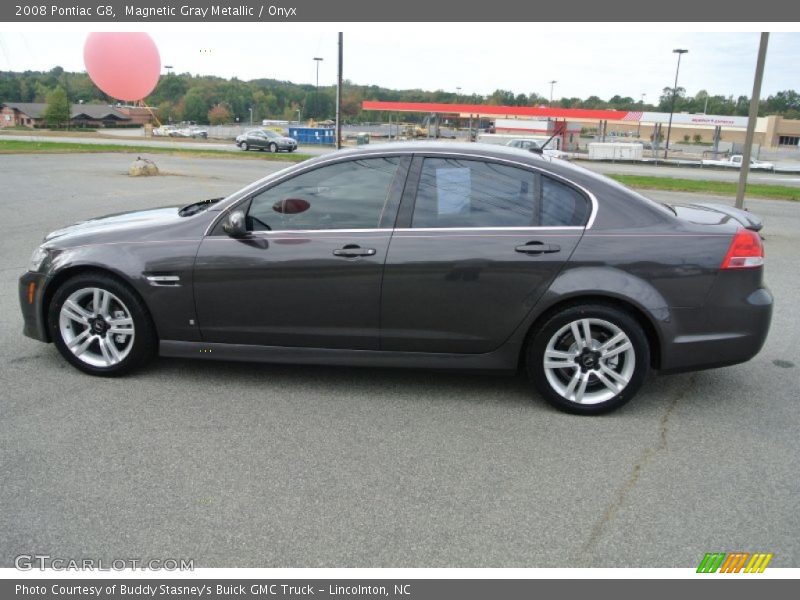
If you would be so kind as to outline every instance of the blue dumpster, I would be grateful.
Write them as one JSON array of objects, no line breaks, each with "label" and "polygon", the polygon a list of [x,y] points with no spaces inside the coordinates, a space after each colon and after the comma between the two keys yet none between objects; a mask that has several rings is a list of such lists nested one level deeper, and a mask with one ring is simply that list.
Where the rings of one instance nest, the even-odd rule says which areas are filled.
[{"label": "blue dumpster", "polygon": [[289,127],[289,137],[293,138],[300,144],[335,145],[335,129],[332,127]]}]

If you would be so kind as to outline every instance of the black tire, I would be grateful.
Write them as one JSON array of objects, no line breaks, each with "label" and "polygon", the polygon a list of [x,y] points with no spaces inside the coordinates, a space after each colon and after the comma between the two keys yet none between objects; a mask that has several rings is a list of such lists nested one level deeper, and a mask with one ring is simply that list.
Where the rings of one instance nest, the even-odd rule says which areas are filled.
[{"label": "black tire", "polygon": [[272,153],[276,153],[278,149],[276,144],[273,142],[274,143],[270,143],[268,147],[270,152]]},{"label": "black tire", "polygon": [[249,149],[249,147],[247,143],[246,142],[242,142],[240,146],[243,151],[248,151]]},{"label": "black tire", "polygon": [[[139,297],[123,282],[115,277],[99,273],[86,273],[77,275],[62,283],[55,292],[47,310],[47,319],[50,336],[59,351],[69,363],[85,373],[100,376],[120,376],[131,372],[143,366],[156,355],[158,342],[156,333],[149,312]],[[123,303],[133,322],[133,338],[127,355],[118,362],[109,366],[98,366],[89,364],[74,354],[68,347],[62,335],[60,324],[61,309],[72,294],[87,288],[97,288],[109,292]]]},{"label": "black tire", "polygon": [[[643,383],[649,370],[650,358],[649,342],[639,322],[626,311],[604,304],[584,304],[569,306],[547,318],[545,322],[535,330],[529,338],[525,354],[525,362],[528,374],[540,394],[555,408],[572,414],[593,415],[607,413],[619,408],[633,398]],[[608,357],[603,354],[603,344],[621,333],[627,336],[604,351],[609,354],[622,348],[626,349]],[[569,356],[553,356],[551,365],[565,364],[565,368],[545,368],[545,355],[549,344],[551,352]],[[589,345],[582,345],[584,323],[589,323]],[[577,323],[580,339],[576,339],[572,323]],[[579,381],[570,389],[574,378]],[[579,393],[583,401],[578,403]]]}]

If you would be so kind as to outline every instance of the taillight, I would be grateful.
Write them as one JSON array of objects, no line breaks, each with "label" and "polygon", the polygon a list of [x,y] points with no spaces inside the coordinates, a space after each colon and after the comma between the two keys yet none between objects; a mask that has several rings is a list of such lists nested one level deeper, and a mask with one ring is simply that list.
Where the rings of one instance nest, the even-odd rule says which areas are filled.
[{"label": "taillight", "polygon": [[757,268],[763,266],[764,262],[764,249],[759,234],[754,231],[746,229],[739,229],[734,236],[730,246],[720,268],[727,269]]}]

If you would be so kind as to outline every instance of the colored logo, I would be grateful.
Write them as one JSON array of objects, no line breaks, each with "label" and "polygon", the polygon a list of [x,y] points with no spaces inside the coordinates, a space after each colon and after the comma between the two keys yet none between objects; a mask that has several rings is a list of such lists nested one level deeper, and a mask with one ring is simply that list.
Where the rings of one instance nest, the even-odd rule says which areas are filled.
[{"label": "colored logo", "polygon": [[702,560],[697,569],[696,573],[737,573],[741,572],[748,573],[763,573],[773,556],[773,553],[756,553],[737,552],[733,553],[707,553]]}]

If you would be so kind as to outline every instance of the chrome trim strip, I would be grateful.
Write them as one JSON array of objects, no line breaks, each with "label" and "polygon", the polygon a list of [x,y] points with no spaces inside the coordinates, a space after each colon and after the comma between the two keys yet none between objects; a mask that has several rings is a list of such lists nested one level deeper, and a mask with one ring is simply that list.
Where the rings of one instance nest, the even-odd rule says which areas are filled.
[{"label": "chrome trim strip", "polygon": [[403,233],[430,232],[439,232],[456,231],[460,232],[487,231],[558,231],[564,230],[570,231],[582,231],[585,227],[577,226],[549,227],[550,226],[531,226],[529,227],[465,227],[443,228],[397,228],[393,231]]},{"label": "chrome trim strip", "polygon": [[[468,159],[482,159],[510,164],[533,170],[554,178],[580,190],[589,197],[592,207],[590,216],[585,227],[576,228],[590,230],[594,223],[598,209],[598,203],[594,194],[584,187],[565,177],[533,164],[483,154],[448,151],[443,149],[421,150],[399,150],[367,152],[356,154],[349,154],[336,156],[315,162],[306,167],[302,167],[303,163],[299,164],[297,169],[286,173],[268,182],[269,185],[281,183],[284,179],[303,173],[307,170],[338,161],[347,159],[358,160],[362,158],[408,155],[437,156],[453,156]],[[225,215],[245,199],[243,198],[222,210],[217,218],[213,220],[204,233],[205,238],[208,234]],[[258,192],[254,190],[249,196]]]},{"label": "chrome trim strip", "polygon": [[176,275],[150,275],[145,278],[154,286],[172,286],[176,285],[180,283],[180,277]]},{"label": "chrome trim strip", "polygon": [[[362,233],[384,233],[390,235],[394,233],[425,233],[458,232],[470,233],[475,232],[510,232],[569,231],[582,231],[584,227],[576,226],[550,227],[546,226],[538,227],[465,227],[443,228],[406,228],[342,229],[296,230],[261,230],[249,232],[253,235],[262,236],[273,236],[278,235],[283,236],[295,234],[304,236],[318,234],[332,235]],[[223,234],[219,236],[208,236],[208,239],[235,239]]]}]

